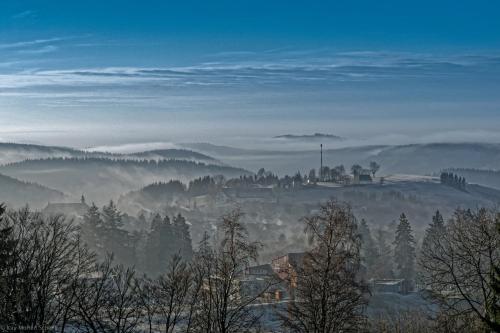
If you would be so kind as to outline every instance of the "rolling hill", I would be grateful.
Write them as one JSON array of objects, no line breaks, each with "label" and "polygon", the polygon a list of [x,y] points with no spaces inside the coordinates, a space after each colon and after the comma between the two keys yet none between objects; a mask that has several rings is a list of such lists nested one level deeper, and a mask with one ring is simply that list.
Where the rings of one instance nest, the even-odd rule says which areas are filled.
[{"label": "rolling hill", "polygon": [[171,149],[153,150],[136,153],[124,154],[82,150],[64,147],[47,146],[28,144],[4,143],[0,143],[0,164],[7,164],[29,160],[53,158],[105,158],[117,160],[156,160],[156,161],[173,159],[190,161],[221,165],[222,163],[214,158],[204,154],[185,149]]},{"label": "rolling hill", "polygon": [[38,209],[44,207],[49,202],[57,202],[62,201],[66,198],[63,193],[35,183],[24,182],[17,179],[0,174],[0,203],[5,202],[8,206],[19,207],[28,204],[32,207]]},{"label": "rolling hill", "polygon": [[[429,174],[436,174],[443,169],[459,168],[497,169],[500,164],[500,144],[474,143],[434,143],[432,144],[419,144],[395,146],[382,145],[351,147],[335,149],[328,149],[324,146],[323,157],[324,165],[332,166],[343,164],[348,170],[352,164],[360,164],[367,167],[370,161],[376,161],[381,165],[380,174],[386,174],[403,173],[424,175]],[[293,174],[298,171],[307,172],[313,168],[318,169],[320,162],[319,149],[314,151],[309,150],[303,151],[280,151],[248,149],[214,145],[207,143],[188,143],[181,146],[203,153],[206,153],[228,164],[245,168],[251,170],[257,170],[262,167],[283,174]]]},{"label": "rolling hill", "polygon": [[243,169],[181,160],[153,160],[145,161],[87,157],[89,158],[58,158],[30,160],[0,166],[0,172],[26,181],[38,183],[62,191],[76,200],[84,193],[89,201],[104,202],[119,195],[155,182],[164,182],[175,179],[185,182],[201,176],[210,175],[223,175],[227,177],[238,177],[249,172]]}]

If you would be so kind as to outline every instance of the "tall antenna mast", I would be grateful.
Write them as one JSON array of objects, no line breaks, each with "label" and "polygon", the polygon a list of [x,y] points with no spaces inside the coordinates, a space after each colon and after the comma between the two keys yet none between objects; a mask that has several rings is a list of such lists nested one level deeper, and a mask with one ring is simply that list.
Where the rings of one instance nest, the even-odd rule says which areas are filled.
[{"label": "tall antenna mast", "polygon": [[322,150],[323,146],[324,145],[320,144],[320,181],[323,181],[323,154]]}]

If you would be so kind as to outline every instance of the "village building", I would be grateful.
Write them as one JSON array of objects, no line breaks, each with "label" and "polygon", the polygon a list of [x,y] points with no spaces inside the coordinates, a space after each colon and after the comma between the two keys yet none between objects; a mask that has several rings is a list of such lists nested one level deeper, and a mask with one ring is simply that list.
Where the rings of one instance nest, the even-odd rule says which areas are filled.
[{"label": "village building", "polygon": [[[272,268],[270,264],[265,264],[261,265],[247,267],[240,279],[240,288],[241,292],[248,296],[252,297],[253,295],[258,296],[256,300],[262,302],[269,303],[282,301],[284,299],[288,298],[287,284],[278,277]],[[262,293],[263,289],[266,291]]]},{"label": "village building", "polygon": [[373,179],[371,175],[369,170],[362,170],[361,172],[354,174],[354,178],[353,183],[356,184],[371,184],[373,181]]},{"label": "village building", "polygon": [[77,219],[82,220],[88,211],[90,207],[86,203],[84,198],[82,196],[82,200],[80,202],[72,203],[50,203],[42,210],[42,214],[49,216],[63,215],[69,217]]},{"label": "village building", "polygon": [[286,281],[291,289],[297,288],[297,281],[298,273],[303,264],[305,253],[289,253],[287,254],[273,259],[271,265],[273,270],[278,276],[281,280]]}]

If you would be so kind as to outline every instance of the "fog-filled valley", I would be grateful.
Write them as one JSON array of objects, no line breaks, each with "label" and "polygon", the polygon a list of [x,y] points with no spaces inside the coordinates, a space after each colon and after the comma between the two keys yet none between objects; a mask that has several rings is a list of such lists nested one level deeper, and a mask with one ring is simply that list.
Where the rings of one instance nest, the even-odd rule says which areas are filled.
[{"label": "fog-filled valley", "polygon": [[[492,144],[419,144],[404,146],[366,146],[336,149],[269,151],[205,144],[176,144],[174,148],[148,151],[112,152],[26,144],[0,143],[0,199],[7,209],[2,219],[7,237],[25,237],[41,228],[49,228],[45,242],[54,237],[71,237],[63,240],[73,249],[71,235],[78,235],[100,264],[95,274],[126,279],[143,274],[160,280],[136,280],[131,290],[122,295],[141,309],[139,297],[158,297],[141,293],[144,287],[161,292],[164,283],[176,283],[177,274],[193,274],[183,262],[208,265],[201,256],[211,246],[231,242],[227,233],[237,232],[239,252],[248,261],[243,272],[235,266],[238,281],[254,291],[237,288],[239,299],[227,298],[245,317],[241,322],[250,323],[257,319],[262,330],[280,330],[290,319],[284,319],[282,305],[294,306],[292,292],[310,292],[294,283],[279,268],[283,259],[304,279],[308,278],[299,261],[316,251],[308,228],[319,227],[349,228],[351,218],[361,238],[361,252],[346,260],[359,260],[358,278],[363,278],[371,294],[358,299],[350,310],[353,317],[364,303],[371,331],[379,331],[381,325],[424,325],[430,329],[436,323],[425,318],[445,305],[425,295],[421,286],[425,264],[406,273],[402,272],[398,251],[419,261],[422,256],[429,256],[430,230],[449,220],[450,225],[463,218],[473,220],[490,211],[494,212],[500,202],[498,171],[494,169],[500,158],[500,146]],[[186,329],[186,312],[196,317],[201,309],[189,307],[186,299],[178,304],[179,318],[169,325]],[[113,317],[95,316],[75,322],[84,327],[102,319],[107,326]],[[123,317],[137,329],[145,324],[137,312]],[[154,308],[144,303],[146,313],[161,319],[161,308]],[[85,304],[76,305],[74,318],[87,315]],[[404,231],[411,248],[398,250]],[[407,313],[418,317],[415,323],[402,319]],[[245,246],[256,246],[259,256],[254,257]],[[341,292],[358,292],[360,287],[352,285]],[[222,259],[213,251],[214,266]],[[354,234],[343,241],[356,243]],[[89,286],[99,288],[99,278]],[[465,327],[471,323],[459,322],[457,327]],[[133,267],[134,271],[123,271],[124,267]],[[211,283],[204,278],[198,283]]]},{"label": "fog-filled valley", "polygon": [[417,1],[150,0],[20,1],[0,0],[0,333],[500,333],[500,63],[500,2],[491,0]]},{"label": "fog-filled valley", "polygon": [[[181,213],[189,221],[194,245],[198,243],[205,233],[215,229],[220,216],[238,207],[244,213],[243,220],[248,226],[251,237],[265,244],[265,260],[281,253],[303,251],[307,242],[300,236],[302,227],[300,219],[317,210],[319,205],[333,199],[349,203],[358,219],[365,219],[370,227],[393,232],[400,214],[405,213],[411,221],[419,241],[436,210],[450,218],[456,208],[495,207],[500,201],[497,172],[491,169],[500,161],[500,146],[492,144],[434,144],[399,146],[362,146],[323,151],[322,156],[328,178],[318,182],[309,178],[312,168],[319,178],[320,150],[296,151],[274,151],[256,150],[207,144],[177,144],[178,148],[138,152],[114,153],[13,143],[0,145],[0,155],[2,159],[0,196],[11,208],[19,208],[27,204],[41,211],[49,204],[78,203],[83,196],[88,204],[95,203],[99,208],[113,200],[120,211],[130,216],[129,231],[147,231],[152,225],[136,219],[139,215],[152,216],[156,213],[174,215]],[[351,165],[360,165],[367,169],[372,161],[377,161],[379,167],[369,183],[356,183],[338,178],[334,166],[342,165],[347,176]],[[460,188],[443,184],[439,178],[441,172],[448,170],[467,178],[467,188]],[[277,169],[268,169],[269,164]],[[330,174],[339,179],[330,178]]]}]

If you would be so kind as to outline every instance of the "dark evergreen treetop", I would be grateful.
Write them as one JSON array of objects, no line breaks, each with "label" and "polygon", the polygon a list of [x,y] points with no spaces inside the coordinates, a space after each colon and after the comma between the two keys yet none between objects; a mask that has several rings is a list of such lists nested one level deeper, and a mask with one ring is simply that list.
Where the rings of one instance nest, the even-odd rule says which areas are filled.
[{"label": "dark evergreen treetop", "polygon": [[394,244],[395,245],[394,252],[395,262],[399,277],[411,281],[414,279],[415,271],[415,259],[416,255],[415,250],[415,242],[411,226],[404,212],[400,217],[398,226],[397,226]]}]

